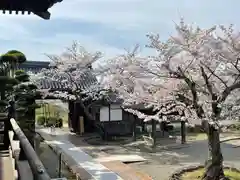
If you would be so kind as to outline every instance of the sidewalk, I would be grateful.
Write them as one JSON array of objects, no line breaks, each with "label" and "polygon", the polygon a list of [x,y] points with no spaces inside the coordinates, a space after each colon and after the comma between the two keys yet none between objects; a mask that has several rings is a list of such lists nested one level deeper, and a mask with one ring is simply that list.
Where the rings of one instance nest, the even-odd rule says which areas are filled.
[{"label": "sidewalk", "polygon": [[40,134],[54,151],[58,152],[62,152],[63,156],[63,160],[67,163],[71,170],[82,180],[153,180],[149,176],[140,172],[136,172],[131,167],[124,164],[120,161],[112,161],[108,162],[100,163],[95,160],[91,156],[84,152],[82,147],[86,147],[90,145],[82,141],[80,137],[73,135],[65,131],[60,129],[56,129],[54,133],[51,133],[49,128],[43,128],[41,129],[36,129],[36,132]]}]

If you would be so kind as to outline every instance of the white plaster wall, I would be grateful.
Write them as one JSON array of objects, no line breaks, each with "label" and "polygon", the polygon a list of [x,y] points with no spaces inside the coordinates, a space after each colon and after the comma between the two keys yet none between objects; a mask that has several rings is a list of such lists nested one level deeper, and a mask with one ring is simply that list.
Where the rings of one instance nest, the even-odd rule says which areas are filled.
[{"label": "white plaster wall", "polygon": [[[111,105],[110,108],[111,113],[110,114],[110,121],[121,121],[123,119],[122,114],[122,110],[120,106],[118,105]],[[100,110],[100,120],[101,122],[108,121],[109,121],[109,107],[101,107]]]},{"label": "white plaster wall", "polygon": [[108,121],[109,121],[109,108],[107,107],[101,107],[100,110],[100,120],[101,122]]}]

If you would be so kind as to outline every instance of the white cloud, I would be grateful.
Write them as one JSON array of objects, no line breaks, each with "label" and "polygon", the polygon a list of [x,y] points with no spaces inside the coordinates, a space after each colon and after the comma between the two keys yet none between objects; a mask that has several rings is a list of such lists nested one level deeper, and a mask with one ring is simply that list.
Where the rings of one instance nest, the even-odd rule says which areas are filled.
[{"label": "white cloud", "polygon": [[38,39],[40,38],[31,39],[36,43],[41,43],[45,44],[47,42],[48,45],[53,47],[57,47],[60,51],[67,47],[71,45],[71,43],[75,40],[79,40],[79,41],[83,47],[84,46],[87,50],[92,51],[100,51],[105,54],[106,57],[110,57],[112,56],[124,52],[120,49],[118,49],[98,42],[93,38],[90,36],[83,35],[79,34],[68,34],[64,33],[66,34],[56,34],[54,37],[50,38],[44,38]]},{"label": "white cloud", "polygon": [[219,23],[220,20],[225,23],[230,20],[229,16],[233,18],[233,15],[237,15],[238,11],[235,7],[239,7],[239,1],[234,0],[230,3],[222,0],[220,4],[218,0],[207,1],[209,0],[196,1],[184,0],[179,1],[173,0],[164,1],[156,0],[82,0],[76,0],[66,1],[66,0],[52,8],[52,18],[67,18],[80,19],[89,22],[95,22],[107,25],[114,26],[119,29],[141,29],[153,31],[157,30],[173,28],[173,21],[179,20],[180,16],[183,16],[191,22],[196,22],[202,24],[206,24]]},{"label": "white cloud", "polygon": [[88,36],[84,36],[80,34],[56,34],[55,36],[48,38],[50,37],[41,37],[41,38],[30,36],[17,36],[16,34],[15,38],[14,36],[15,42],[9,46],[4,44],[0,44],[0,48],[2,52],[6,52],[10,49],[16,49],[20,50],[25,53],[30,60],[47,60],[45,54],[44,56],[45,53],[52,54],[59,54],[75,40],[79,40],[79,41],[83,47],[84,46],[87,50],[94,52],[95,51],[100,51],[104,54],[106,58],[108,57],[112,57],[117,54],[121,54],[123,51],[122,49],[118,49],[98,42],[92,38]]},{"label": "white cloud", "polygon": [[161,2],[157,0],[152,0],[151,3],[147,0],[86,0],[72,0],[70,1],[64,1],[60,4],[53,7],[51,11],[53,15],[52,19],[53,18],[70,18],[75,19],[75,18],[90,22],[103,23],[101,24],[107,25],[114,26],[119,29],[126,29],[130,28],[133,29],[146,27],[146,25],[149,25],[156,21],[158,17],[157,16],[161,11],[168,12],[168,6]]},{"label": "white cloud", "polygon": [[[174,25],[173,21],[178,21],[181,15],[185,17],[189,23],[195,21],[202,26],[208,26],[219,23],[238,23],[238,14],[239,1],[233,0],[230,4],[227,0],[220,3],[216,0],[209,1],[205,0],[199,1],[182,0],[180,1],[172,0],[166,1],[154,0],[148,1],[150,0],[63,0],[63,2],[57,4],[50,10],[52,15],[51,20],[61,20],[63,19],[80,21],[99,24],[119,31],[119,36],[121,36],[121,31],[134,33],[143,35],[139,39],[140,42],[147,32],[159,32],[161,36],[165,37],[172,33]],[[64,47],[70,45],[72,40],[77,40],[81,42],[83,46],[92,51],[99,50],[105,53],[108,58],[124,51],[120,49],[106,43],[101,42],[93,35],[84,35],[80,33],[56,33],[53,37],[39,36],[36,37],[29,26],[27,25],[36,24],[41,21],[38,16],[30,15],[25,15],[23,16],[19,14],[18,16],[12,15],[0,15],[0,26],[1,30],[0,37],[0,48],[2,52],[12,49],[19,49],[26,53],[29,58],[33,60],[46,60],[42,53],[58,53],[62,51]],[[149,54],[149,50],[144,50],[144,54]],[[107,31],[106,34],[101,34],[101,36],[107,37]],[[12,44],[9,43],[11,40]]]},{"label": "white cloud", "polygon": [[[79,33],[57,33],[53,36],[49,37],[41,36],[34,36],[34,32],[31,31],[27,24],[29,25],[35,21],[39,21],[38,17],[32,15],[28,16],[24,16],[0,15],[5,18],[0,18],[0,27],[1,31],[0,36],[0,53],[3,53],[11,49],[15,49],[20,50],[25,53],[30,60],[47,60],[44,54],[49,53],[57,54],[62,52],[66,47],[71,45],[72,41],[75,40],[79,41],[87,50],[92,51],[100,51],[104,53],[107,57],[111,57],[115,55],[123,52],[123,50],[98,42],[94,37],[83,35]],[[11,44],[8,43],[11,42]]]}]

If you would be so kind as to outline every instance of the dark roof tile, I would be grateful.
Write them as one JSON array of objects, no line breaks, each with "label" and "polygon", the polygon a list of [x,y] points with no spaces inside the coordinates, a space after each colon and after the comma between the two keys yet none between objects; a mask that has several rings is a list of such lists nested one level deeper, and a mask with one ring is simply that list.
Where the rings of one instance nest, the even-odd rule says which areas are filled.
[{"label": "dark roof tile", "polygon": [[[42,79],[40,83],[40,88],[43,89],[58,90],[60,91],[65,90],[71,89],[71,84],[65,81],[66,82],[61,82],[55,81],[48,79]],[[90,71],[86,71],[83,74],[76,83],[77,83],[78,87],[82,89],[83,90],[87,90],[89,87],[98,83],[96,76],[89,70]]]}]

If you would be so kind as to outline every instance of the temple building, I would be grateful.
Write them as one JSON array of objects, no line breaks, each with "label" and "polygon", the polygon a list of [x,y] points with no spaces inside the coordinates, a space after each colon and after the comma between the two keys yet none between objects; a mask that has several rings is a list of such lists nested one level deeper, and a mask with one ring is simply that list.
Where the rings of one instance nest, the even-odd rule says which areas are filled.
[{"label": "temple building", "polygon": [[18,69],[24,70],[26,72],[30,71],[34,73],[37,73],[41,71],[41,69],[45,68],[49,68],[49,66],[50,62],[48,61],[27,61],[19,65]]},{"label": "temple building", "polygon": [[[115,135],[120,135],[131,134],[133,128],[134,116],[124,111],[121,107],[121,100],[118,99],[113,92],[113,94],[102,100],[98,102],[84,102],[85,106],[89,106],[89,104],[94,104],[89,109],[92,116],[95,117],[95,120],[89,119],[80,103],[77,101],[68,101],[69,117],[69,127],[72,132],[79,133],[83,128],[85,132],[99,132],[104,139],[106,136]],[[88,89],[92,86],[98,84],[98,81],[95,75],[92,72],[90,67],[88,70],[86,69],[77,83],[78,85],[83,91]],[[50,68],[50,62],[42,61],[26,61],[19,66],[19,68],[25,71],[29,71],[37,73],[44,68]],[[45,79],[41,83],[41,89],[47,89],[51,91],[69,91],[69,88],[62,82]],[[80,117],[83,117],[84,123],[80,125]],[[48,101],[47,99],[53,99],[50,97],[45,100]]]}]

